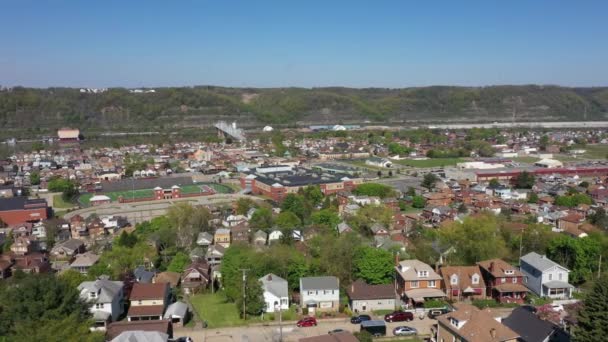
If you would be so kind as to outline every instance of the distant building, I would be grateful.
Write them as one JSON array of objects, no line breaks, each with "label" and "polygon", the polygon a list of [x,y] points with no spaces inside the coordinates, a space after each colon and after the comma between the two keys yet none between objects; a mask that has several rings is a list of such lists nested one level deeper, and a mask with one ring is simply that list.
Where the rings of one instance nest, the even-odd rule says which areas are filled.
[{"label": "distant building", "polygon": [[60,142],[78,142],[80,139],[80,133],[79,129],[75,128],[63,128],[58,130],[57,134]]},{"label": "distant building", "polygon": [[10,198],[0,198],[0,220],[9,225],[16,225],[21,223],[38,221],[47,219],[49,216],[49,208],[45,199],[29,199],[25,197],[12,197]]}]

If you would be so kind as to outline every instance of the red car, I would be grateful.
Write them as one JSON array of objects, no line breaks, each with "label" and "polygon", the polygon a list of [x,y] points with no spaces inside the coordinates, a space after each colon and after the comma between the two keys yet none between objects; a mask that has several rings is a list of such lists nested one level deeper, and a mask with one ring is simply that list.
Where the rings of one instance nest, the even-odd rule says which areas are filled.
[{"label": "red car", "polygon": [[316,326],[317,324],[317,322],[315,318],[313,317],[307,317],[298,321],[296,325],[298,326],[296,327],[307,327]]},{"label": "red car", "polygon": [[390,322],[413,321],[414,317],[413,313],[409,312],[395,311],[395,312],[385,315],[385,322]]}]

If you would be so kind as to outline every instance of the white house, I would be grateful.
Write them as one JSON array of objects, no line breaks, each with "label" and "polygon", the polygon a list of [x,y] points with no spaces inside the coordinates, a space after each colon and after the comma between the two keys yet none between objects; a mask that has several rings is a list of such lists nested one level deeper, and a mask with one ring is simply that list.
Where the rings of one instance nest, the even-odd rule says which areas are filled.
[{"label": "white house", "polygon": [[286,280],[274,274],[271,273],[264,276],[259,279],[262,284],[264,300],[266,304],[265,311],[269,313],[274,312],[276,307],[280,305],[281,310],[289,310],[288,282]]},{"label": "white house", "polygon": [[571,298],[573,286],[568,283],[568,279],[570,270],[556,263],[545,256],[534,252],[531,252],[522,257],[520,261],[521,264],[520,269],[524,276],[524,283],[532,292],[541,297],[548,297],[558,299]]},{"label": "white house", "polygon": [[279,230],[272,230],[268,237],[268,241],[269,243],[280,240],[283,235],[283,233]]},{"label": "white house", "polygon": [[313,315],[317,311],[337,311],[339,307],[340,290],[339,289],[339,281],[336,277],[330,276],[323,276],[321,277],[310,277],[300,278],[300,306],[308,308],[309,315]]},{"label": "white house", "polygon": [[123,309],[123,289],[124,285],[122,281],[113,281],[103,278],[92,281],[85,281],[78,286],[81,298],[90,304],[90,312],[92,313],[95,324],[92,330],[105,330],[107,322],[115,321],[121,316]]}]

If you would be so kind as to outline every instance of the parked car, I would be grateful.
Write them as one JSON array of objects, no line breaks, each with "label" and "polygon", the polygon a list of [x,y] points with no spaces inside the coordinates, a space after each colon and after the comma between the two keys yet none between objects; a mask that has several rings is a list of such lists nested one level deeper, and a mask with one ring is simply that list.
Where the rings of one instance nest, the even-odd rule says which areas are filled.
[{"label": "parked car", "polygon": [[346,330],[340,328],[336,328],[338,329],[335,329],[328,331],[328,334],[333,334],[343,332]]},{"label": "parked car", "polygon": [[428,313],[429,318],[434,318],[440,315],[442,315],[447,313],[450,311],[447,309],[432,309],[434,310],[430,310]]},{"label": "parked car", "polygon": [[408,336],[415,335],[417,334],[417,330],[415,328],[406,326],[399,326],[393,329],[393,334],[396,336]]},{"label": "parked car", "polygon": [[563,305],[559,304],[551,304],[551,307],[553,311],[560,312],[564,311],[564,309]]},{"label": "parked car", "polygon": [[407,321],[411,321],[415,318],[414,317],[413,313],[410,312],[396,311],[395,312],[388,314],[385,315],[384,320],[387,322],[396,322]]},{"label": "parked car", "polygon": [[364,315],[361,315],[355,316],[351,318],[351,323],[354,324],[359,324],[364,321],[367,321],[371,320],[371,316],[363,314]]},{"label": "parked car", "polygon": [[307,327],[316,326],[317,324],[317,322],[315,318],[313,317],[307,317],[298,321],[296,325],[298,326],[296,327]]}]

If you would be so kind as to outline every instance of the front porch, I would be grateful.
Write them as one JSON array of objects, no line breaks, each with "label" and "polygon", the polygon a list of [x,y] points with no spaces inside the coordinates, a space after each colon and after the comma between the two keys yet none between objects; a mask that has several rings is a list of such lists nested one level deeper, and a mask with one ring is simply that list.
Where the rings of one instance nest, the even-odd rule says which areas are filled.
[{"label": "front porch", "polygon": [[492,297],[501,303],[511,303],[524,304],[527,296],[528,291],[526,287],[520,284],[502,284],[495,286],[492,290]]},{"label": "front porch", "polygon": [[554,299],[566,299],[571,298],[574,286],[562,281],[550,281],[542,285],[542,291],[545,296]]},{"label": "front porch", "polygon": [[419,308],[424,307],[424,302],[428,299],[440,299],[442,300],[446,298],[446,294],[442,290],[429,288],[425,288],[421,289],[415,289],[407,290],[402,298],[404,303],[407,308]]}]

